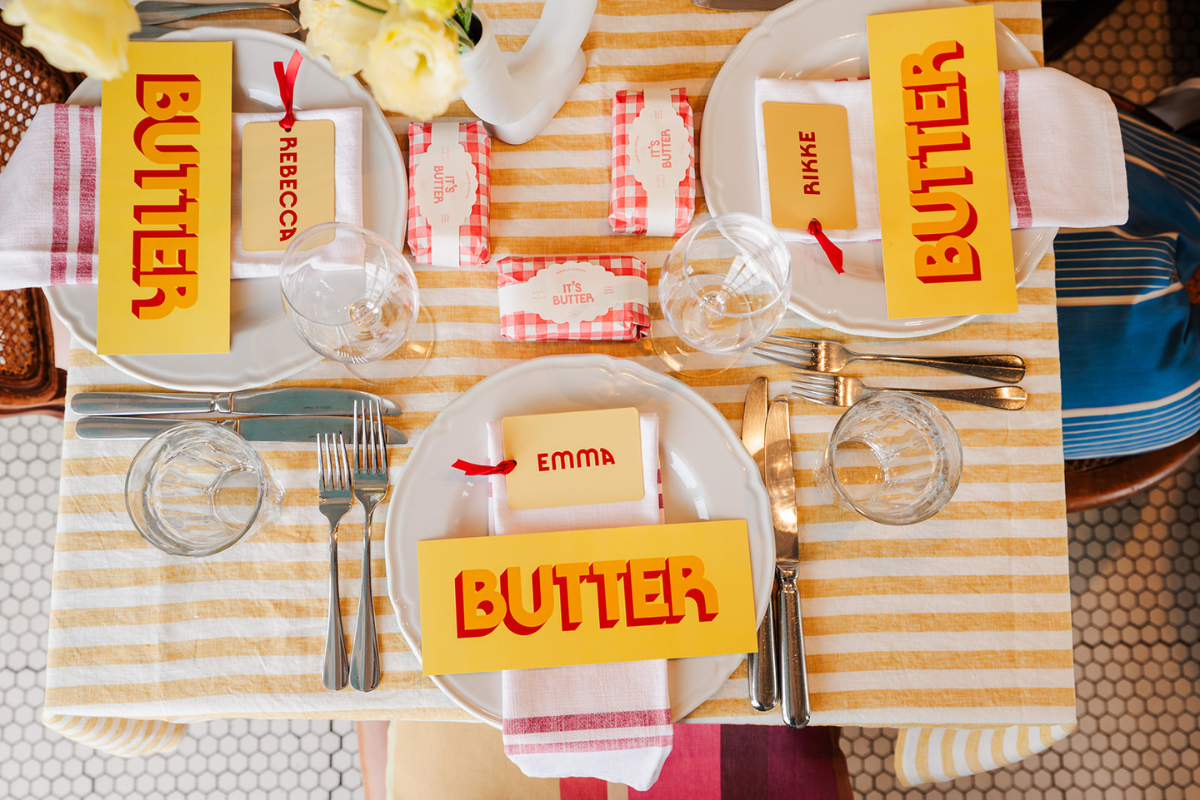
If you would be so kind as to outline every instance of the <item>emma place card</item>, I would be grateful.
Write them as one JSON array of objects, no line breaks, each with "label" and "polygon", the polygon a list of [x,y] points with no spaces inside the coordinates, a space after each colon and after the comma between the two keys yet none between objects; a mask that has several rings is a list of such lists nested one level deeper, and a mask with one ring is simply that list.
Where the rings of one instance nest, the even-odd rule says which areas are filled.
[{"label": "emma place card", "polygon": [[992,5],[977,5],[870,16],[867,21],[886,293],[889,319],[1009,313],[1018,311],[1010,223],[1004,131],[997,68],[996,27]]}]

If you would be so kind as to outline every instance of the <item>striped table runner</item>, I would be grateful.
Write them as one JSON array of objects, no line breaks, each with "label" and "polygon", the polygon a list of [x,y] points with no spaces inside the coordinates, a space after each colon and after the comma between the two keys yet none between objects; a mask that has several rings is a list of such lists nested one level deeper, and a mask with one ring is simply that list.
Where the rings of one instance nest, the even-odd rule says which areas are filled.
[{"label": "striped table runner", "polygon": [[[1030,408],[1017,414],[944,403],[964,442],[963,484],[947,510],[921,525],[893,529],[865,522],[822,502],[811,479],[818,451],[840,412],[794,400],[792,421],[804,567],[801,586],[815,725],[903,726],[895,763],[901,782],[916,783],[987,769],[1047,746],[1075,723],[1061,436],[1060,393],[1053,262],[1048,256],[1020,292],[1020,314],[978,321],[919,341],[871,342],[881,350],[902,353],[1017,352],[1029,362]],[[384,680],[375,693],[325,692],[319,682],[326,609],[326,528],[316,508],[315,455],[310,447],[282,444],[259,448],[288,493],[278,526],[218,555],[198,562],[167,557],[141,542],[124,512],[123,476],[139,443],[80,441],[69,415],[65,427],[47,666],[45,719],[49,727],[112,752],[134,755],[174,746],[182,731],[181,722],[217,717],[470,719],[426,679],[403,640],[384,585],[383,508],[378,511],[372,553]],[[493,254],[506,255],[633,254],[650,265],[651,286],[672,240],[612,235],[607,224],[611,98],[617,89],[638,85],[685,86],[702,125],[707,90],[734,46],[763,14],[702,12],[686,0],[603,0],[585,43],[589,67],[584,82],[542,134],[521,148],[494,142],[492,181]],[[479,380],[519,361],[545,354],[601,352],[659,368],[646,343],[517,343],[500,340],[494,269],[419,270],[422,302],[436,321],[436,348],[427,370],[411,384],[384,388],[403,405],[402,426],[414,444],[439,411]],[[755,375],[769,375],[774,393],[786,391],[787,369],[759,363],[692,384],[738,429],[745,392]],[[778,714],[751,711],[743,666],[690,718],[703,722],[779,723]],[[71,350],[70,391],[146,389],[81,348]],[[518,49],[540,12],[540,3],[486,3],[503,49]],[[1001,2],[997,14],[1041,58],[1041,26],[1038,2]],[[342,611],[351,624],[357,606],[361,548],[349,534],[341,546]],[[914,388],[962,385],[961,379],[880,365],[856,371],[863,377],[887,376]],[[325,362],[278,385],[338,385],[346,382],[341,366]],[[789,334],[824,337],[831,334],[789,313],[782,324]],[[392,450],[393,482],[401,478],[411,444]],[[403,147],[407,120],[393,118]]]}]

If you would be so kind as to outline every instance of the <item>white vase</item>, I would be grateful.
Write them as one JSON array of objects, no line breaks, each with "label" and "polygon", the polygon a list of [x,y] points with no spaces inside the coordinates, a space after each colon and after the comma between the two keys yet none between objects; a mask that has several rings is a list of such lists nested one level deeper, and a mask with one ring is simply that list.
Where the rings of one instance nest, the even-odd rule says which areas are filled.
[{"label": "white vase", "polygon": [[582,79],[586,68],[586,57],[580,48],[595,12],[596,0],[551,0],[544,5],[542,17],[522,48],[508,64],[499,49],[488,18],[478,6],[473,10],[483,30],[474,48],[462,56],[461,64],[469,82],[461,96],[473,113],[483,120],[496,137],[511,144],[522,144],[538,134],[562,106],[566,99]]}]

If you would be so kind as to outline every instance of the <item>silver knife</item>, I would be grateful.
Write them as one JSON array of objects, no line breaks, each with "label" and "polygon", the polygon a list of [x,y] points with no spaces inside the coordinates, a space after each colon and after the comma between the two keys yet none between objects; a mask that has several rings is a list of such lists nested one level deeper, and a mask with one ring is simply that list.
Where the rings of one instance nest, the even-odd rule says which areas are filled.
[{"label": "silver knife", "polygon": [[[765,614],[758,629],[758,650],[748,655],[748,678],[750,703],[756,709],[762,711],[770,710],[778,704],[775,634],[774,601],[774,585]],[[756,463],[760,475],[764,477],[764,447],[767,418],[769,385],[766,377],[758,377],[752,383],[746,398],[742,423],[742,442]]]},{"label": "silver knife", "polygon": [[695,6],[712,10],[743,11],[768,10],[777,9],[787,4],[791,0],[692,0]]},{"label": "silver knife", "polygon": [[203,413],[265,415],[352,416],[355,402],[367,403],[380,402],[385,415],[397,415],[401,411],[394,403],[367,392],[346,389],[297,387],[213,394],[199,393],[145,393],[89,392],[76,394],[70,401],[71,411],[80,416]]},{"label": "silver knife", "polygon": [[779,680],[783,720],[792,728],[803,728],[808,724],[811,715],[809,702],[797,578],[799,569],[798,552],[798,525],[795,481],[790,431],[790,408],[787,396],[780,396],[771,403],[767,418],[764,459],[766,484],[770,498],[777,554],[776,575],[778,586],[776,617],[779,648]]},{"label": "silver knife", "polygon": [[[350,417],[318,416],[281,417],[259,417],[213,421],[234,431],[248,441],[265,442],[303,442],[316,443],[319,433],[342,434],[351,441],[354,433],[354,419]],[[141,439],[148,438],[165,429],[186,421],[139,417],[93,416],[81,419],[76,424],[76,433],[80,439]],[[403,444],[407,442],[405,434],[386,424],[384,428],[388,444]]]}]

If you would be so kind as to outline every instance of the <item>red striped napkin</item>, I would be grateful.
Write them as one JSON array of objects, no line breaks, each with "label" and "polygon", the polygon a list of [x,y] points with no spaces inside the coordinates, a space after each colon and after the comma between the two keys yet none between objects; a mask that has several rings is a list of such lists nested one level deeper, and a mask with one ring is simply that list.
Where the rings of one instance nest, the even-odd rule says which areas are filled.
[{"label": "red striped napkin", "polygon": [[[528,776],[549,778],[592,777],[646,791],[656,780],[673,743],[666,660],[655,660],[503,672],[502,676],[504,753]],[[490,486],[491,535],[578,530],[663,523],[658,453],[658,422],[656,414],[640,415],[645,492],[642,501],[515,511],[508,507],[505,476],[492,476]],[[489,453],[493,464],[503,460],[501,424],[493,421],[488,428]]]}]

